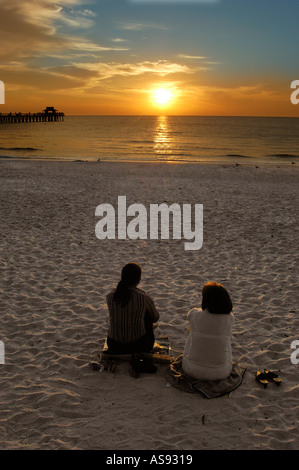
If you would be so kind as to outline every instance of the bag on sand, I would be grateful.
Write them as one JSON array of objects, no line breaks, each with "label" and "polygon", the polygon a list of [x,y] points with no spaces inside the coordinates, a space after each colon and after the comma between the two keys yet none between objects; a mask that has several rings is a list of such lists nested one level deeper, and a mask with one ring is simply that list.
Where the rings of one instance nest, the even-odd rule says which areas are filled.
[{"label": "bag on sand", "polygon": [[157,367],[153,364],[153,362],[152,358],[148,357],[147,357],[141,353],[137,353],[132,355],[132,358],[130,362],[133,369],[136,375],[139,376],[140,373],[154,373],[157,371]]}]

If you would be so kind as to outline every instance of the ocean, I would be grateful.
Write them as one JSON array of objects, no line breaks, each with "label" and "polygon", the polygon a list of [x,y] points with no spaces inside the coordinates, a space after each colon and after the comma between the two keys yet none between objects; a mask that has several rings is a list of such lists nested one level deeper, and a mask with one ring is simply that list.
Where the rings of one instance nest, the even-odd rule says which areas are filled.
[{"label": "ocean", "polygon": [[299,156],[299,118],[253,117],[217,117],[177,116],[66,116],[64,122],[0,124],[0,158],[15,158],[45,160],[121,161],[182,162],[237,163],[286,164],[295,163]]}]

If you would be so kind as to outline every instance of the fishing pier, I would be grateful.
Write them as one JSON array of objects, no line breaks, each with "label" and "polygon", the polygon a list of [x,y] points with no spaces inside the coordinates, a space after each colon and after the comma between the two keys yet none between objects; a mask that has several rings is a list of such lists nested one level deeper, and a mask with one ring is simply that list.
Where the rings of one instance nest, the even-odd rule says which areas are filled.
[{"label": "fishing pier", "polygon": [[53,122],[64,121],[65,114],[63,112],[59,112],[53,107],[47,107],[43,112],[35,113],[0,113],[0,124],[13,123],[22,123],[43,122]]}]

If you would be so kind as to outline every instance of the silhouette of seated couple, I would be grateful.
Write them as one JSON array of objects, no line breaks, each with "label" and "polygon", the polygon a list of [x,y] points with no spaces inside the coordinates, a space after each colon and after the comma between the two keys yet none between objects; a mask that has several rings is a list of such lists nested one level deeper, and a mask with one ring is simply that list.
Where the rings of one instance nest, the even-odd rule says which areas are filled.
[{"label": "silhouette of seated couple", "polygon": [[[184,349],[182,365],[183,370],[189,377],[199,380],[220,380],[230,376],[232,369],[231,335],[234,318],[232,312],[232,304],[229,294],[221,284],[214,282],[209,282],[202,287],[202,303],[201,308],[194,308],[189,311],[187,316],[189,323],[188,334]],[[154,332],[155,324],[159,319],[159,314],[151,297],[138,287],[141,279],[141,267],[135,263],[128,263],[123,267],[120,280],[116,289],[107,295],[107,301],[110,323],[107,341],[109,354],[129,354],[150,352],[154,345],[155,339]]]}]

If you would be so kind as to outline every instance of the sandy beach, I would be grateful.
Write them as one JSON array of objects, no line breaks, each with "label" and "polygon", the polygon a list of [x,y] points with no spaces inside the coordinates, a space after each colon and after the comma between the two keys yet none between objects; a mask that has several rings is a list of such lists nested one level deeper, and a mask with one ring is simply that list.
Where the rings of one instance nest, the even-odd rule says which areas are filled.
[{"label": "sandy beach", "polygon": [[[299,449],[298,422],[299,366],[291,362],[291,342],[299,339],[298,302],[298,165],[264,166],[226,165],[23,161],[2,159],[0,163],[1,247],[0,263],[1,269],[0,303],[1,315],[0,339],[5,345],[5,364],[1,365],[0,410],[0,449],[103,449],[107,450],[290,449]],[[156,374],[143,374],[137,380],[130,376],[127,363],[120,364],[114,372],[90,370],[89,363],[97,360],[108,330],[108,314],[105,297],[117,284],[122,266],[129,261],[139,262],[143,271],[141,287],[151,294],[161,315],[157,334],[169,334],[174,352],[183,353],[187,327],[186,313],[194,306],[200,306],[200,289],[210,279],[222,283],[230,293],[234,306],[235,322],[232,341],[233,359],[246,368],[244,382],[228,396],[210,400],[172,388],[165,378],[166,366],[161,364]],[[185,251],[183,240],[99,240],[95,235],[95,208],[102,203],[116,204],[119,195],[126,195],[128,203],[204,204],[203,247],[197,251]],[[254,380],[258,368],[277,371],[283,382],[280,387],[270,383],[266,390]]]}]

